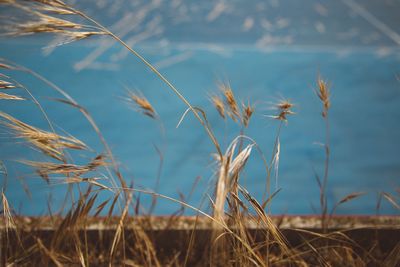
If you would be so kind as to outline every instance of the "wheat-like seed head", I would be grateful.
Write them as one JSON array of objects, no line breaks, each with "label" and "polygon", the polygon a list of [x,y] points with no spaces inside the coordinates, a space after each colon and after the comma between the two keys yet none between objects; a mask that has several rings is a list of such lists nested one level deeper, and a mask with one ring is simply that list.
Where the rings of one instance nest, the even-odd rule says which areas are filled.
[{"label": "wheat-like seed head", "polygon": [[0,89],[12,89],[17,87],[13,84],[9,82],[2,80],[0,80]]},{"label": "wheat-like seed head", "polygon": [[254,112],[254,107],[249,103],[246,105],[242,104],[242,122],[244,126],[244,127],[248,127],[248,126],[250,119]]},{"label": "wheat-like seed head", "polygon": [[9,128],[14,133],[15,137],[24,139],[30,143],[33,147],[38,149],[47,155],[55,159],[62,161],[64,160],[64,153],[61,151],[66,148],[73,149],[79,149],[77,150],[87,149],[87,146],[81,141],[73,137],[62,136],[52,132],[48,132],[34,127],[23,122],[5,113],[0,111],[0,117],[4,119],[0,121],[0,125],[1,124]]},{"label": "wheat-like seed head", "polygon": [[230,86],[226,84],[220,84],[219,87],[223,94],[225,98],[225,101],[229,110],[228,115],[235,121],[240,118],[240,115],[238,105],[233,93],[233,92]]},{"label": "wheat-like seed head", "polygon": [[76,11],[65,4],[61,1],[32,1],[28,2],[15,0],[13,1],[8,1],[0,0],[0,4],[6,4],[22,11],[29,19],[24,18],[21,22],[17,15],[16,22],[9,23],[7,22],[3,28],[6,30],[6,35],[15,36],[20,36],[41,33],[51,33],[59,35],[67,39],[59,44],[63,44],[83,39],[95,35],[103,35],[108,33],[93,27],[87,26],[68,20],[59,18],[49,14],[62,15],[79,15]]},{"label": "wheat-like seed head", "polygon": [[329,108],[330,108],[330,92],[329,87],[325,81],[321,78],[319,77],[317,81],[318,87],[318,88],[316,91],[316,93],[322,102],[323,104],[323,109],[322,116],[325,117],[327,116]]},{"label": "wheat-like seed head", "polygon": [[277,110],[278,111],[278,115],[276,115],[268,116],[268,117],[282,121],[288,122],[287,121],[287,115],[291,115],[295,114],[291,109],[293,108],[294,104],[292,104],[289,100],[285,99],[283,99],[274,105],[273,109]]},{"label": "wheat-like seed head", "polygon": [[24,98],[19,96],[13,95],[8,94],[0,92],[0,100],[27,100]]},{"label": "wheat-like seed head", "polygon": [[85,173],[91,172],[100,167],[108,166],[108,164],[105,160],[104,154],[99,156],[95,157],[92,161],[85,165],[80,165],[65,163],[42,162],[30,161],[20,161],[24,164],[32,167],[36,169],[37,173],[41,176],[46,178],[50,175],[55,174],[61,174],[63,175],[72,174],[77,177]]},{"label": "wheat-like seed head", "polygon": [[129,101],[133,102],[138,110],[140,110],[143,114],[148,116],[154,119],[157,118],[157,114],[155,110],[148,100],[142,94],[133,92],[128,90],[128,93]]},{"label": "wheat-like seed head", "polygon": [[226,118],[225,115],[225,107],[223,101],[219,96],[215,95],[214,95],[212,96],[211,97],[211,101],[221,117],[224,119]]}]

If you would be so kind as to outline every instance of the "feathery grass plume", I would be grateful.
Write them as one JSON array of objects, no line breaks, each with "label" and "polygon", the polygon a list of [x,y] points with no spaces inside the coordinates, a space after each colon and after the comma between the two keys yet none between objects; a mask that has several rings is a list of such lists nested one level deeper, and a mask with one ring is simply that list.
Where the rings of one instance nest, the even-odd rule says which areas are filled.
[{"label": "feathery grass plume", "polygon": [[4,100],[27,100],[24,98],[19,96],[13,95],[8,94],[0,92],[0,101],[1,99]]},{"label": "feathery grass plume", "polygon": [[323,107],[322,116],[325,118],[327,115],[328,111],[330,107],[330,94],[329,85],[320,77],[318,77],[317,83],[318,87],[315,91],[317,95],[322,102],[323,103]]},{"label": "feathery grass plume", "polygon": [[63,164],[50,162],[23,161],[19,161],[24,164],[32,167],[36,169],[38,174],[43,177],[47,177],[53,174],[60,174],[67,175],[72,174],[76,176],[79,176],[86,173],[96,170],[97,168],[106,166],[109,164],[104,160],[104,156],[100,155],[95,158],[89,163],[86,165],[79,165],[64,163]]},{"label": "feathery grass plume", "polygon": [[62,15],[72,15],[76,13],[68,7],[63,1],[55,0],[32,0],[38,3],[36,6],[36,8],[44,11],[48,11],[48,12],[57,14]]},{"label": "feathery grass plume", "polygon": [[225,107],[223,101],[220,97],[216,95],[212,95],[210,98],[210,100],[218,112],[220,116],[224,119],[226,118],[225,115]]},{"label": "feathery grass plume", "polygon": [[[0,79],[0,90],[8,90],[17,88],[20,86],[17,86],[13,83]],[[7,100],[27,100],[24,98],[19,96],[7,94],[7,93],[0,92],[0,99]],[[9,78],[9,77],[1,73],[0,72],[0,77],[5,78]]]},{"label": "feathery grass plume", "polygon": [[229,84],[220,83],[218,86],[225,98],[225,102],[229,110],[227,113],[235,122],[240,118],[239,108],[233,92]]},{"label": "feathery grass plume", "polygon": [[59,181],[57,184],[53,179],[53,181],[52,185],[69,184],[74,184],[85,183],[96,186],[102,189],[107,190],[111,190],[110,187],[108,187],[105,185],[97,181],[101,180],[101,178],[95,177],[84,177],[76,176],[72,176],[70,177],[59,179]]},{"label": "feathery grass plume", "polygon": [[247,105],[246,105],[242,103],[242,123],[244,127],[248,127],[248,126],[250,119],[254,112],[254,106],[252,106],[248,101]]},{"label": "feathery grass plume", "polygon": [[287,115],[291,115],[295,114],[291,109],[293,108],[294,104],[292,104],[289,100],[285,99],[281,100],[273,106],[273,110],[274,109],[278,111],[278,115],[272,115],[268,116],[268,117],[282,121],[288,122],[287,121]]},{"label": "feathery grass plume", "polygon": [[128,93],[128,97],[127,99],[130,104],[138,111],[151,118],[156,119],[158,116],[155,110],[146,97],[145,97],[140,93],[136,93],[132,91],[128,90],[127,93]]},{"label": "feathery grass plume", "polygon": [[33,147],[38,149],[45,154],[53,158],[58,160],[63,161],[65,157],[62,149],[71,149],[84,150],[88,147],[81,141],[71,136],[63,136],[50,132],[44,131],[32,126],[25,123],[15,118],[10,115],[0,111],[0,117],[4,119],[0,121],[0,125],[1,124],[7,127],[12,130],[16,138],[24,139],[30,143]]},{"label": "feathery grass plume", "polygon": [[48,14],[65,15],[78,15],[75,10],[74,10],[61,1],[20,1],[17,0],[13,1],[0,1],[0,4],[7,4],[25,13],[25,16],[29,18],[28,22],[24,17],[25,22],[22,22],[18,16],[15,16],[14,21],[8,22],[2,27],[6,30],[5,35],[12,36],[18,36],[29,35],[39,33],[51,33],[60,35],[64,38],[58,45],[80,40],[95,35],[107,35],[109,34],[95,27],[84,25],[50,15]]},{"label": "feathery grass plume", "polygon": [[[0,89],[12,89],[16,88],[16,86],[10,82],[2,80],[0,80]],[[0,74],[0,76],[5,76],[1,74]]]}]

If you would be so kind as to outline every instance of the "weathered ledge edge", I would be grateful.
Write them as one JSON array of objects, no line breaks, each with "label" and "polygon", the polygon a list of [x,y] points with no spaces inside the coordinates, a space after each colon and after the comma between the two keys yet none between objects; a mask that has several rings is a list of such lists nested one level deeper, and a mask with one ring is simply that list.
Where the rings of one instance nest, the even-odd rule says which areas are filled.
[{"label": "weathered ledge edge", "polygon": [[[147,230],[167,230],[204,229],[204,230],[211,229],[213,225],[212,221],[208,218],[201,216],[134,216],[124,219],[124,225],[125,229],[134,228],[140,225],[141,228]],[[395,230],[400,230],[400,216],[341,216],[332,216],[329,220],[327,229],[334,230],[347,230],[361,228],[390,229]],[[272,221],[281,229],[313,229],[317,230],[321,228],[321,216],[291,215],[289,216],[271,216]],[[26,231],[33,230],[52,230],[62,221],[62,217],[37,216],[39,217],[19,216],[12,217],[18,229]],[[87,217],[84,224],[86,230],[111,230],[116,228],[119,222],[120,217],[113,217],[109,218],[103,217]],[[247,219],[246,224],[249,229],[262,229],[262,224],[252,219]],[[5,229],[6,225],[4,220],[0,220],[0,230]]]}]

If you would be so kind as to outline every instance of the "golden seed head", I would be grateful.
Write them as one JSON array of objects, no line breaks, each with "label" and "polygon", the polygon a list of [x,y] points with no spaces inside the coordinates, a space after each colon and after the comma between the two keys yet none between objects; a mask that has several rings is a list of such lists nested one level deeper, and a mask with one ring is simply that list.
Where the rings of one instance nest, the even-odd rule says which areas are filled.
[{"label": "golden seed head", "polygon": [[0,111],[0,116],[3,120],[0,120],[0,124],[5,126],[9,128],[12,132],[16,138],[24,139],[30,143],[33,147],[38,149],[45,154],[57,160],[63,161],[64,157],[63,149],[69,148],[70,149],[76,149],[80,150],[87,149],[87,146],[81,141],[71,136],[62,136],[52,132],[48,132],[34,127],[23,122],[11,116],[6,113]]},{"label": "golden seed head", "polygon": [[224,119],[225,119],[225,109],[223,101],[219,96],[213,95],[215,96],[211,96],[211,101],[221,117]]},{"label": "golden seed head", "polygon": [[155,118],[157,117],[155,110],[147,99],[143,96],[139,94],[137,94],[131,91],[128,91],[129,99],[134,102],[137,108],[139,108],[143,114],[148,116],[154,119]]},{"label": "golden seed head", "polygon": [[287,100],[282,100],[282,101],[276,104],[276,106],[279,110],[284,111],[289,111],[293,106],[294,105]]},{"label": "golden seed head", "polygon": [[236,101],[232,90],[229,85],[224,84],[220,84],[222,85],[219,85],[220,90],[221,90],[225,97],[225,101],[229,109],[228,115],[235,121],[240,117],[239,110],[238,106]]},{"label": "golden seed head", "polygon": [[61,1],[56,0],[48,1],[35,0],[29,5],[23,5],[16,1],[7,1],[5,2],[0,0],[0,4],[5,3],[10,5],[26,13],[30,18],[21,22],[9,23],[4,26],[7,35],[14,36],[19,36],[40,33],[51,33],[61,35],[60,36],[68,39],[59,44],[63,44],[83,39],[95,35],[103,35],[108,33],[104,31],[87,26],[68,20],[59,18],[49,14],[64,15],[70,15],[79,14],[75,10],[69,7]]},{"label": "golden seed head", "polygon": [[8,94],[0,92],[0,99],[7,100],[27,100],[24,98],[19,96],[13,95]]},{"label": "golden seed head", "polygon": [[282,100],[276,104],[275,105],[274,109],[278,110],[278,115],[273,116],[269,116],[272,118],[283,121],[287,121],[287,115],[291,115],[295,114],[292,110],[291,112],[291,108],[293,108],[294,104],[293,104],[288,100]]},{"label": "golden seed head", "polygon": [[254,111],[254,107],[250,105],[250,103],[246,104],[248,105],[241,104],[243,105],[242,118],[242,122],[245,127],[247,127],[249,123],[251,117]]},{"label": "golden seed head", "polygon": [[323,104],[323,109],[322,116],[325,117],[327,116],[329,108],[330,108],[330,94],[329,87],[326,82],[319,77],[317,81],[318,88],[316,91],[316,93],[322,102]]},{"label": "golden seed head", "polygon": [[2,80],[0,80],[0,89],[12,89],[17,87],[13,84],[9,82]]}]

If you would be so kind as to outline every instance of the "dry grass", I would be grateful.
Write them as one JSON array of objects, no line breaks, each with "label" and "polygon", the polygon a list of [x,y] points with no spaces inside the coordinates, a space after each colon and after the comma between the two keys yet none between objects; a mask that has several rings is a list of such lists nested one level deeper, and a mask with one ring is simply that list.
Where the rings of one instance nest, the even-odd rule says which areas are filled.
[{"label": "dry grass", "polygon": [[13,95],[8,94],[0,92],[0,100],[27,100],[24,98],[19,96]]},{"label": "dry grass", "polygon": [[248,127],[250,120],[254,112],[254,106],[252,106],[248,101],[247,105],[243,104],[242,105],[242,123],[244,127]]},{"label": "dry grass", "polygon": [[228,107],[228,115],[235,121],[240,118],[239,108],[236,100],[232,90],[229,84],[220,84],[219,87],[225,99],[226,106]]},{"label": "dry grass", "polygon": [[326,194],[326,190],[328,179],[329,174],[330,154],[330,129],[328,111],[330,107],[330,93],[329,88],[326,82],[320,77],[318,77],[317,82],[317,86],[316,93],[323,105],[322,112],[322,116],[325,122],[325,143],[323,144],[325,152],[325,157],[324,172],[322,178],[316,172],[316,178],[320,193],[320,198],[321,220],[321,226],[325,232],[328,225],[328,203]]},{"label": "dry grass", "polygon": [[50,132],[44,131],[30,125],[19,120],[15,118],[10,115],[0,111],[0,116],[3,120],[0,123],[10,129],[13,133],[16,138],[23,139],[35,148],[40,150],[45,154],[51,157],[60,161],[65,161],[65,156],[62,149],[76,149],[80,150],[87,149],[87,147],[84,143],[77,139],[71,136],[63,136]]},{"label": "dry grass", "polygon": [[[94,35],[108,35],[103,31],[99,30],[94,27],[87,26],[54,16],[55,15],[77,15],[77,13],[64,3],[61,1],[30,1],[26,2],[20,1],[2,1],[3,4],[7,4],[25,13],[24,17],[17,24],[12,20],[10,24],[6,21],[4,28],[6,31],[5,35],[12,36],[20,36],[44,33],[56,34],[62,37],[62,41],[59,41],[58,45],[69,43],[75,41],[81,40]],[[28,17],[29,21],[26,21],[26,17]]]},{"label": "dry grass", "polygon": [[[0,90],[9,90],[18,88],[18,86],[13,83],[9,81],[3,80],[0,79]],[[0,100],[26,100],[26,99],[20,96],[13,95],[6,93],[0,91]],[[10,79],[7,76],[0,73],[0,77]]]},{"label": "dry grass", "polygon": [[287,122],[287,116],[295,114],[292,110],[294,104],[292,104],[289,100],[283,99],[282,99],[271,108],[277,111],[277,115],[269,115],[270,118],[282,121]]},{"label": "dry grass", "polygon": [[329,86],[320,76],[317,81],[318,87],[316,91],[317,96],[318,96],[321,101],[323,105],[323,107],[322,116],[325,117],[328,115],[328,111],[330,107],[330,95]]},{"label": "dry grass", "polygon": [[9,82],[2,80],[0,80],[0,89],[11,89],[16,88],[16,86]]},{"label": "dry grass", "polygon": [[226,113],[225,108],[223,101],[218,95],[215,95],[211,97],[211,101],[221,117],[224,119],[226,118],[225,113]]},{"label": "dry grass", "polygon": [[[6,4],[26,14],[17,22],[10,20],[5,27],[9,36],[17,36],[44,33],[55,34],[63,38],[59,44],[80,40],[93,35],[107,35],[117,41],[150,68],[188,108],[181,121],[190,110],[204,129],[215,147],[217,168],[211,215],[181,200],[134,187],[128,187],[107,143],[90,114],[64,91],[36,73],[25,68],[5,61],[0,63],[0,68],[10,71],[21,71],[31,74],[44,82],[65,98],[56,100],[79,110],[90,123],[104,145],[105,154],[100,153],[84,165],[75,164],[65,150],[89,151],[85,143],[69,135],[59,135],[55,131],[41,106],[27,88],[1,73],[0,90],[22,88],[28,93],[45,116],[52,131],[43,130],[23,122],[0,110],[1,125],[17,139],[22,139],[32,148],[41,152],[47,160],[35,161],[24,159],[19,161],[35,170],[36,174],[52,185],[68,185],[70,189],[66,195],[67,209],[56,215],[50,214],[54,231],[47,236],[36,236],[34,227],[23,237],[17,229],[23,227],[15,220],[4,192],[2,192],[3,215],[7,237],[2,243],[1,264],[13,266],[85,266],[106,264],[110,266],[186,266],[191,260],[190,255],[199,251],[179,251],[167,257],[155,246],[157,242],[149,229],[154,230],[150,216],[139,221],[132,232],[133,240],[129,235],[126,226],[130,220],[134,221],[142,208],[139,194],[145,194],[168,201],[172,201],[192,210],[212,222],[212,232],[204,247],[204,253],[197,265],[202,266],[304,266],[312,265],[329,266],[365,266],[374,261],[370,251],[357,253],[358,248],[343,232],[335,234],[306,232],[312,238],[306,238],[296,246],[290,245],[276,224],[270,219],[269,208],[271,200],[279,191],[271,194],[270,185],[271,174],[274,170],[277,178],[280,153],[280,143],[279,139],[281,126],[293,112],[293,103],[283,99],[274,106],[277,114],[269,117],[280,121],[275,143],[272,150],[271,161],[267,162],[254,141],[244,135],[244,129],[248,127],[255,110],[254,106],[237,99],[229,84],[219,84],[219,92],[210,98],[219,115],[224,119],[228,117],[241,126],[240,133],[223,152],[203,109],[194,106],[161,74],[149,62],[117,36],[84,13],[58,0],[50,1],[34,1],[0,0],[0,4]],[[316,93],[323,105],[322,117],[326,121],[325,170],[321,179],[317,174],[317,181],[320,188],[321,220],[322,228],[326,231],[329,225],[328,207],[326,195],[330,152],[328,111],[331,105],[329,86],[318,77]],[[263,160],[266,170],[266,200],[258,201],[241,185],[242,172],[256,147]],[[103,242],[104,248],[89,238],[88,220],[104,213],[110,226],[114,214],[119,214],[111,236]],[[128,91],[128,101],[139,111],[150,118],[159,119],[156,110],[142,94]],[[384,260],[386,265],[399,264],[399,245]],[[359,197],[365,193],[353,193],[341,199],[334,207],[329,215],[333,214],[337,207]],[[396,198],[384,191],[380,196],[399,209]],[[0,92],[0,100],[26,100],[22,97]],[[255,238],[248,226],[250,222],[260,229],[261,238]],[[114,195],[99,203],[97,197],[105,191]],[[84,18],[89,25],[74,22],[74,17]],[[12,242],[10,229],[14,229],[14,235],[20,242]],[[194,229],[188,245],[191,249],[195,238]],[[112,179],[114,174],[120,180],[120,187]],[[101,182],[110,179],[111,184]],[[103,175],[102,170],[106,170],[108,175]],[[335,241],[334,245],[330,245],[329,241]],[[111,164],[113,171],[108,170]]]},{"label": "dry grass", "polygon": [[241,100],[241,105],[239,105],[237,100],[231,87],[229,84],[220,83],[218,86],[219,88],[219,93],[213,93],[210,98],[211,102],[217,111],[221,118],[226,119],[226,115],[232,119],[235,122],[239,124],[244,128],[248,128],[250,120],[255,110],[254,106],[248,100],[246,105]]},{"label": "dry grass", "polygon": [[135,109],[140,111],[145,115],[151,118],[155,119],[158,117],[156,112],[155,110],[148,100],[142,94],[133,92],[129,90],[128,91],[128,99],[127,99],[135,108]]}]

